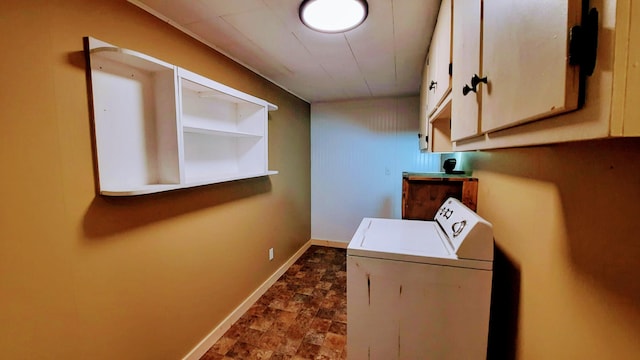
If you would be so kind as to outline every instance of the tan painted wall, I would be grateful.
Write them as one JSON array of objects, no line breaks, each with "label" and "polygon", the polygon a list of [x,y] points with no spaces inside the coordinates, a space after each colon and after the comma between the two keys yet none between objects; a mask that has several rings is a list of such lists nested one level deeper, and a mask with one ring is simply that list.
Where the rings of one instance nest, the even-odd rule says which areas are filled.
[{"label": "tan painted wall", "polygon": [[[0,357],[7,359],[178,359],[189,351],[310,238],[309,105],[287,93],[124,0],[3,0],[0,4],[0,80],[0,200]],[[81,37],[90,36],[165,60],[277,104],[280,110],[270,114],[270,168],[281,171],[279,175],[134,198],[107,198],[96,196],[89,115]],[[275,247],[276,260],[268,262],[268,247]]]},{"label": "tan painted wall", "polygon": [[466,158],[479,180],[478,213],[493,223],[496,244],[499,250],[496,259],[496,275],[494,308],[500,312],[492,326],[492,354],[509,356],[496,358],[541,359],[637,359],[640,353],[640,177],[640,139],[626,139],[588,142],[522,149],[513,149],[467,154]]}]

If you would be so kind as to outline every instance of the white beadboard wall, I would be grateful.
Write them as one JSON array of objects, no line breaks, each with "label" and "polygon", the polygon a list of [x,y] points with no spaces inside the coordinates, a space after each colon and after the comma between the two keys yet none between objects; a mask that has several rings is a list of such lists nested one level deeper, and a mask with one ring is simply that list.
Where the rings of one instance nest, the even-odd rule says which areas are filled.
[{"label": "white beadboard wall", "polygon": [[419,97],[403,97],[331,102],[311,103],[311,212],[312,222],[311,239],[348,243],[363,217],[401,218],[402,172],[440,172],[440,154],[420,153],[417,135],[419,127]]}]

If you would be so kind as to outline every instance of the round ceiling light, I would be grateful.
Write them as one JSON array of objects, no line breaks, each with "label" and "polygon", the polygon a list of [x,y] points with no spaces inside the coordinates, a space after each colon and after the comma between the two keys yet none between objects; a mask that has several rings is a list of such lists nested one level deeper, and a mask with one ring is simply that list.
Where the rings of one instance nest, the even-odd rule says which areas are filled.
[{"label": "round ceiling light", "polygon": [[317,31],[331,33],[337,33],[350,30],[360,25],[366,18],[368,14],[368,5],[366,0],[304,0],[299,7],[299,15],[302,22],[308,27]]}]

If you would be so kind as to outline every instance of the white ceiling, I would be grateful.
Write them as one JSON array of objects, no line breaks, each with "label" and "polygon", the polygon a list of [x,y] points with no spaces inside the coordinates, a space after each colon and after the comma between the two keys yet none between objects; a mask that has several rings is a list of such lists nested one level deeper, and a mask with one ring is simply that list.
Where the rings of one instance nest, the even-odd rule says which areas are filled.
[{"label": "white ceiling", "polygon": [[369,0],[369,16],[360,27],[341,34],[326,34],[313,31],[305,27],[299,20],[298,8],[302,0],[127,0],[133,3],[228,56],[297,96],[309,102],[340,100],[373,97],[412,95],[418,94],[423,66],[441,0]]}]

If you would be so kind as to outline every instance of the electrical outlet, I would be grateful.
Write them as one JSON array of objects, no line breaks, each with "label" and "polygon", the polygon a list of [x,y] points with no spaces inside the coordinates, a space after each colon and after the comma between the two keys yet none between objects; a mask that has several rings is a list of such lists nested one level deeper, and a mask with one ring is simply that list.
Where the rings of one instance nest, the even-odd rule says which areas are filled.
[{"label": "electrical outlet", "polygon": [[269,250],[269,259],[270,261],[273,260],[274,256],[274,250],[275,249],[271,248]]}]

